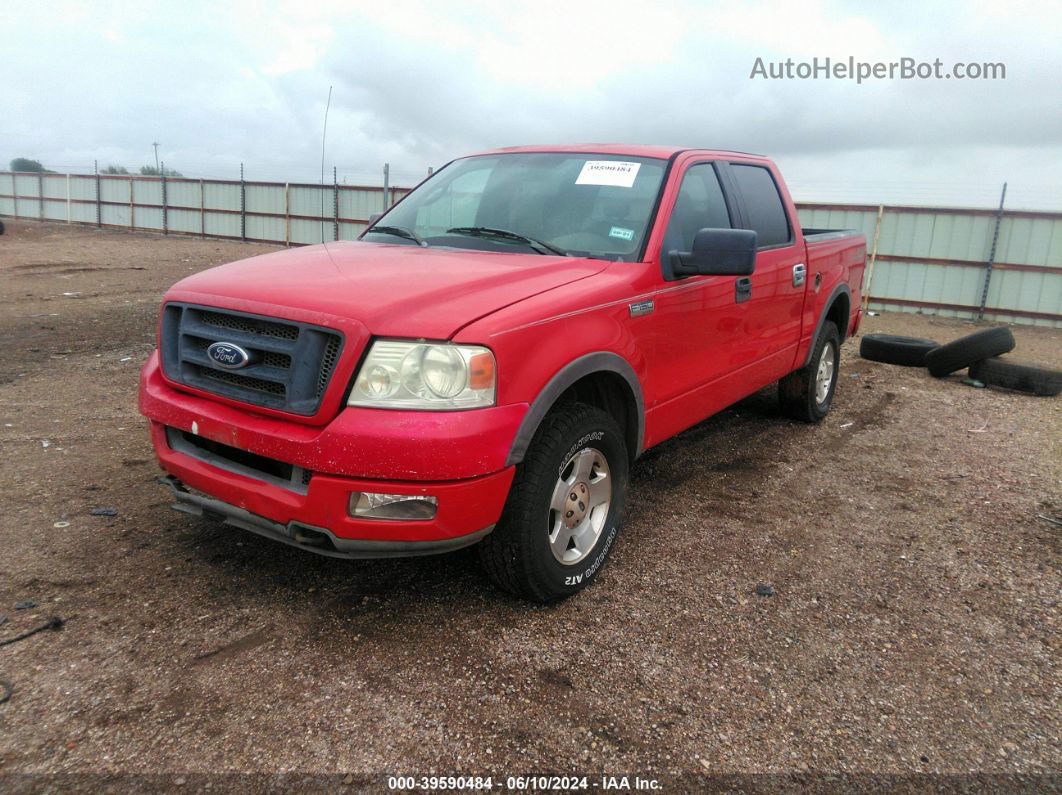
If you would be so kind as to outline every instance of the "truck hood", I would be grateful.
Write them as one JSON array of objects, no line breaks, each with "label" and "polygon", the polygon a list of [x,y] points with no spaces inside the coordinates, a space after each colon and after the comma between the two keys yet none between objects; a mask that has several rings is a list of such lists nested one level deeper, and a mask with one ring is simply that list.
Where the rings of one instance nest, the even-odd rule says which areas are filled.
[{"label": "truck hood", "polygon": [[607,261],[532,254],[434,248],[354,242],[339,242],[274,252],[209,269],[182,280],[172,288],[167,298],[235,308],[245,302],[274,306],[281,317],[285,306],[360,321],[372,335],[447,339],[464,326],[506,306],[594,274],[609,266]]}]

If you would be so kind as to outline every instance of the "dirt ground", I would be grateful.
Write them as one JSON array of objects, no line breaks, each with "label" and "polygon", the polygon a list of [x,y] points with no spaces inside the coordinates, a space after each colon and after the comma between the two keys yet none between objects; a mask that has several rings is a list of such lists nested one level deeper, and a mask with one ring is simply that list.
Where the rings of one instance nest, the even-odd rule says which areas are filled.
[{"label": "dirt ground", "polygon": [[[1059,674],[1060,527],[1038,516],[1062,519],[1062,401],[983,389],[857,358],[857,342],[846,343],[834,411],[815,428],[781,419],[767,390],[647,453],[633,468],[628,513],[611,561],[594,587],[555,607],[530,606],[495,591],[468,550],[438,558],[356,562],[329,560],[171,511],[136,403],[138,368],[153,346],[157,306],[164,289],[188,272],[265,251],[269,246],[108,232],[22,222],[0,237],[0,612],[0,641],[60,615],[66,626],[0,648],[0,674],[14,689],[0,709],[0,782],[32,789],[42,781],[22,774],[169,774],[177,785],[195,775],[229,773],[328,773],[358,789],[387,789],[386,774],[494,775],[496,789],[509,774],[588,774],[594,790],[602,774],[653,777],[671,790],[691,789],[707,775],[743,773],[1057,774],[1061,764]],[[950,340],[972,330],[971,324],[904,313],[867,318],[862,328]],[[1062,367],[1062,331],[1017,326],[1018,356]],[[100,506],[118,509],[114,517],[89,515]],[[774,596],[756,596],[757,584],[770,584]]]}]

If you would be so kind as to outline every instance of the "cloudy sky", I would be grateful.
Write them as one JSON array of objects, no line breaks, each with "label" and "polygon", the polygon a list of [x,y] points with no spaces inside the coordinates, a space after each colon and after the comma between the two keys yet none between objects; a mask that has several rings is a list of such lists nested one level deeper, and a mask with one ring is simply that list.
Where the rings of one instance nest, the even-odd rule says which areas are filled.
[{"label": "cloudy sky", "polygon": [[[953,3],[733,2],[504,2],[437,0],[161,3],[6,1],[0,50],[0,164],[20,155],[38,159],[54,170],[91,170],[93,160],[135,168],[155,160],[151,143],[158,140],[161,160],[188,175],[232,177],[244,162],[249,178],[314,181],[320,172],[322,123],[329,86],[334,86],[324,161],[350,183],[378,181],[382,163],[391,163],[392,183],[407,184],[453,157],[489,147],[529,143],[609,141],[671,144],[761,152],[777,158],[798,199],[992,206],[1004,180],[1009,181],[1008,206],[1062,209],[1062,6],[1020,0]],[[872,62],[941,59],[947,72],[955,62],[1002,62],[1007,72],[1003,80],[768,80],[750,77],[755,61],[808,61],[815,57]]]}]

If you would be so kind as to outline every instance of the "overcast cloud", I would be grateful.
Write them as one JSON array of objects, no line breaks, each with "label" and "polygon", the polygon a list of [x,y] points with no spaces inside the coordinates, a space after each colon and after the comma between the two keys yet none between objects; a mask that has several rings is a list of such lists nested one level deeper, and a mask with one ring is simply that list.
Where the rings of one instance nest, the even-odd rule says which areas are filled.
[{"label": "overcast cloud", "polygon": [[[762,152],[777,158],[799,199],[993,205],[1002,181],[1009,180],[1008,205],[1062,209],[1062,90],[1059,79],[1062,9],[1057,5],[1025,3],[799,3],[445,2],[311,2],[153,4],[66,2],[6,3],[0,59],[0,160],[29,156],[56,170],[91,170],[93,160],[135,168],[153,161],[153,140],[167,165],[194,176],[234,176],[244,161],[249,178],[315,181],[320,169],[322,123],[329,84],[334,86],[324,161],[350,183],[378,179],[382,162],[391,162],[393,181],[407,184],[453,157],[489,147],[531,143],[603,141],[674,144]],[[809,60],[815,56],[866,61],[928,60],[1005,63],[1006,80],[784,80],[749,79],[755,61]]]}]

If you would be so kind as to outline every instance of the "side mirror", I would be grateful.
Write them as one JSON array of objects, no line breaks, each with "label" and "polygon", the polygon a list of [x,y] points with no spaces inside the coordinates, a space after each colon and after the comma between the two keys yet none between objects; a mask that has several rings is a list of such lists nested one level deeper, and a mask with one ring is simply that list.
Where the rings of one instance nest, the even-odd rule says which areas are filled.
[{"label": "side mirror", "polygon": [[670,249],[665,260],[665,271],[670,270],[670,274],[665,273],[669,280],[695,275],[748,275],[753,273],[757,249],[757,234],[755,230],[737,229],[705,228],[696,232],[690,253]]},{"label": "side mirror", "polygon": [[368,225],[371,226],[377,222],[384,214],[378,212],[369,215],[368,220]]}]

